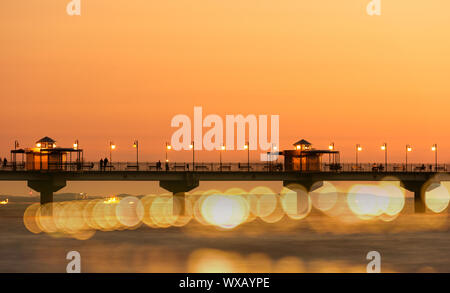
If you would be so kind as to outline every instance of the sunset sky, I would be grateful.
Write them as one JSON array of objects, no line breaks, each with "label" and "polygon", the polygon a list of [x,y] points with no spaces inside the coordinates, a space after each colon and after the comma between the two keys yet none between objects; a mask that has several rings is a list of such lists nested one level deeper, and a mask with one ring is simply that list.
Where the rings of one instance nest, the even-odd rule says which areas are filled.
[{"label": "sunset sky", "polygon": [[[37,139],[47,135],[56,139],[60,145],[69,146],[78,138],[87,159],[96,161],[108,154],[108,144],[111,139],[116,143],[115,160],[134,160],[133,139],[140,139],[142,161],[153,161],[164,158],[164,144],[175,130],[170,127],[171,118],[177,114],[193,115],[193,106],[202,106],[205,114],[217,114],[225,118],[225,114],[280,114],[280,146],[287,149],[301,137],[311,141],[316,148],[325,148],[333,141],[345,161],[354,161],[354,144],[360,143],[365,150],[360,154],[360,161],[369,162],[385,160],[379,145],[388,142],[390,160],[404,162],[405,144],[411,144],[415,150],[410,155],[410,162],[434,162],[431,144],[438,143],[440,162],[450,162],[450,0],[408,0],[382,1],[382,16],[366,15],[367,0],[320,0],[314,1],[292,0],[113,0],[82,0],[82,16],[70,16],[65,13],[68,0],[16,0],[0,2],[0,157],[8,156],[16,138],[23,147],[32,146]],[[200,161],[218,160],[218,152],[203,152],[197,156]],[[223,160],[247,160],[244,152],[229,152]],[[171,160],[190,160],[190,154],[186,152],[170,153]]]}]

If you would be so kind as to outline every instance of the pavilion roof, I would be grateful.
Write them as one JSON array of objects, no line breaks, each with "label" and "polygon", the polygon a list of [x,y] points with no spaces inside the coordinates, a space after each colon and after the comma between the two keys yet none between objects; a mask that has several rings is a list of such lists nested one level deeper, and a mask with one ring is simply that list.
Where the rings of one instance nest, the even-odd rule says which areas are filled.
[{"label": "pavilion roof", "polygon": [[312,144],[304,139],[302,139],[297,142],[293,144],[295,145],[293,146],[301,145],[305,145],[309,146]]},{"label": "pavilion roof", "polygon": [[56,141],[51,138],[47,136],[46,136],[42,138],[35,143],[55,143]]}]

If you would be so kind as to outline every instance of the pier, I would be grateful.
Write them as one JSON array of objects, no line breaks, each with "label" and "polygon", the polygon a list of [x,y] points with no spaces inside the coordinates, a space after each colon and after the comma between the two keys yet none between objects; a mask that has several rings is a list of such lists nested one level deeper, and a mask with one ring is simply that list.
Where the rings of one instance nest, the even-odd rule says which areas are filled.
[{"label": "pier", "polygon": [[437,187],[441,182],[450,180],[450,173],[447,165],[440,165],[436,171],[434,167],[430,170],[422,168],[423,164],[413,165],[407,170],[402,170],[395,164],[389,164],[383,172],[375,169],[369,164],[361,164],[357,166],[353,164],[340,164],[341,168],[337,170],[330,169],[328,164],[323,164],[321,171],[293,171],[285,170],[282,163],[234,163],[196,163],[193,167],[191,163],[170,163],[158,170],[158,162],[144,163],[112,163],[102,170],[97,162],[84,162],[82,167],[70,164],[47,170],[25,170],[16,165],[0,169],[0,180],[7,181],[27,181],[29,187],[40,193],[41,204],[53,202],[53,193],[58,191],[65,187],[68,181],[150,181],[159,182],[159,186],[179,197],[183,197],[185,193],[197,188],[201,181],[282,181],[284,186],[288,187],[292,184],[299,184],[310,192],[320,187],[324,181],[359,181],[363,182],[380,181],[399,181],[402,187],[409,191],[414,193],[416,212],[423,213],[426,209],[424,198],[425,192]]},{"label": "pier", "polygon": [[[103,159],[98,162],[85,161],[77,139],[71,148],[57,147],[56,141],[46,136],[37,141],[34,148],[17,149],[17,141],[11,153],[12,160],[9,164],[5,162],[0,168],[0,181],[26,181],[30,188],[40,193],[40,203],[44,204],[53,202],[53,194],[65,187],[68,181],[158,181],[161,188],[171,192],[174,196],[184,198],[185,193],[197,188],[201,181],[281,181],[285,187],[295,190],[300,185],[309,192],[321,187],[324,181],[367,181],[399,181],[403,188],[414,193],[416,213],[426,212],[425,193],[439,186],[441,182],[450,180],[450,165],[438,164],[437,155],[437,145],[432,145],[435,156],[435,164],[408,164],[407,160],[403,163],[387,163],[387,143],[383,144],[382,149],[385,153],[385,164],[358,163],[358,153],[361,149],[360,145],[356,145],[356,163],[340,163],[340,151],[335,150],[333,142],[326,151],[312,148],[312,144],[303,139],[293,144],[293,149],[279,151],[274,147],[266,156],[273,159],[266,162],[250,162],[249,143],[245,144],[248,153],[247,162],[222,162],[223,145],[220,154],[220,162],[195,162],[195,150],[192,144],[192,162],[169,162],[167,152],[172,146],[166,144],[166,162],[139,162],[138,141],[136,140],[133,145],[136,149],[136,162],[112,162],[112,151],[116,146],[110,141],[110,159]],[[17,161],[17,155],[22,156],[22,161]],[[406,155],[412,148],[407,145]],[[285,160],[279,160],[278,156],[283,156]]]}]

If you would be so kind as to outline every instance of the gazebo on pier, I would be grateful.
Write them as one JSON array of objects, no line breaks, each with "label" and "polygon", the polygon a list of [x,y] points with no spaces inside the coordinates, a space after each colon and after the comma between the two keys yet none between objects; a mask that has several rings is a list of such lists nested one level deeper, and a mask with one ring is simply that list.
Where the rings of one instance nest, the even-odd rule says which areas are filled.
[{"label": "gazebo on pier", "polygon": [[78,143],[74,144],[73,148],[65,148],[57,147],[56,141],[51,138],[46,136],[35,142],[35,147],[31,148],[19,149],[11,150],[13,160],[12,165],[16,167],[16,154],[25,154],[26,161],[25,166],[25,170],[69,170],[76,169],[78,170],[82,168],[83,156],[83,150],[78,148]]},{"label": "gazebo on pier", "polygon": [[302,139],[297,142],[293,144],[295,149],[291,150],[285,150],[281,153],[284,155],[285,163],[285,170],[290,171],[322,171],[323,163],[323,155],[328,155],[328,167],[331,169],[338,168],[339,164],[339,151],[334,150],[334,145],[333,149],[325,150],[320,150],[312,148],[312,144],[304,139]]}]

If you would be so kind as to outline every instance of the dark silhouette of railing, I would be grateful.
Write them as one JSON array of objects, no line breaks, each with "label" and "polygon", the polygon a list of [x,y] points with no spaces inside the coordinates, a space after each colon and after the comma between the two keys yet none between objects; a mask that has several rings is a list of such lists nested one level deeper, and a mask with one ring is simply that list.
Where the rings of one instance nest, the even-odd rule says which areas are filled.
[{"label": "dark silhouette of railing", "polygon": [[[283,164],[279,162],[260,162],[256,163],[226,162],[221,163],[215,162],[184,162],[141,162],[138,164],[135,162],[110,162],[105,166],[100,166],[100,162],[72,162],[70,163],[46,163],[41,166],[36,164],[33,169],[23,163],[0,165],[0,171],[99,171],[103,172],[122,171],[154,171],[165,172],[163,171],[196,172],[277,172],[290,171],[285,169]],[[450,172],[450,164],[440,164],[436,165],[431,163],[413,164],[392,163],[386,165],[382,163],[361,163],[357,165],[353,163],[331,164],[324,163],[319,166],[302,166],[303,170],[298,172],[400,172],[404,173],[409,172]]]}]

